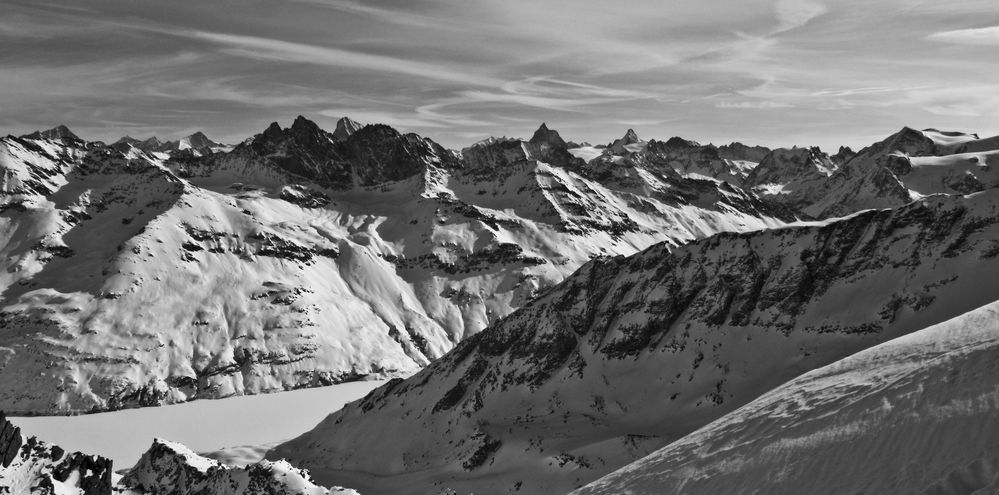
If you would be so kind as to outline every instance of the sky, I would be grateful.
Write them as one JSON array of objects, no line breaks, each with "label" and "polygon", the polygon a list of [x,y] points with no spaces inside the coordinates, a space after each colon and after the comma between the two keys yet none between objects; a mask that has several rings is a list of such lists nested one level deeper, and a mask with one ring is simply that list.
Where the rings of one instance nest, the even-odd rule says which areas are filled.
[{"label": "sky", "polygon": [[834,152],[840,144],[861,148],[906,126],[999,135],[999,10],[992,0],[622,0],[617,2],[586,0],[318,0],[38,1],[0,0],[0,134],[21,134],[65,123],[84,139],[111,141],[125,135],[174,139],[201,130],[216,140],[238,143],[276,121],[286,127],[300,114],[331,130],[342,115],[364,123],[384,123],[457,149],[489,136],[529,137],[542,121],[570,140],[605,144],[632,128],[644,139],[676,136],[719,144],[735,141],[770,146],[817,145]]}]

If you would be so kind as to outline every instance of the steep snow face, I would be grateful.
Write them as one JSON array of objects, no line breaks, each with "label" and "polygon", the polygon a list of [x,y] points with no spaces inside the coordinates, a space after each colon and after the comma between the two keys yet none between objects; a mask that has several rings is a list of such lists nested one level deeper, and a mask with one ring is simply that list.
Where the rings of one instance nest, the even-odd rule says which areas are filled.
[{"label": "steep snow face", "polygon": [[156,439],[137,464],[124,475],[119,482],[120,490],[134,494],[149,494],[168,493],[180,495],[195,494],[230,495],[327,495],[332,494],[357,495],[356,491],[339,487],[327,488],[314,484],[307,471],[295,468],[285,461],[263,461],[242,467],[228,467],[217,461],[197,455],[181,444]]},{"label": "steep snow face", "polygon": [[999,436],[999,379],[995,357],[999,349],[999,303],[994,302],[963,315],[866,350],[788,382],[739,409],[656,452],[576,491],[577,495],[688,493],[844,494],[849,493],[999,493],[999,454],[994,443]]},{"label": "steep snow face", "polygon": [[6,379],[0,393],[0,408],[23,414],[116,409],[331,384],[349,380],[408,375],[564,278],[594,256],[633,253],[659,241],[678,244],[723,231],[747,231],[782,225],[794,217],[726,184],[687,179],[640,161],[641,153],[623,164],[591,169],[572,157],[550,129],[534,142],[497,141],[467,154],[466,163],[426,138],[400,134],[385,126],[366,126],[340,142],[308,120],[299,119],[287,130],[275,125],[228,153],[162,158],[130,146],[67,146],[51,140],[4,139],[1,157],[5,166],[7,212],[0,218],[3,239],[0,278],[2,294],[0,365]]},{"label": "steep snow face", "polygon": [[629,258],[603,258],[592,261],[557,286],[487,330],[472,337],[410,379],[393,381],[331,416],[313,430],[269,453],[307,468],[322,482],[347,484],[365,493],[436,493],[442,486],[477,493],[551,493],[568,491],[674,441],[795,376],[881,342],[934,324],[999,298],[999,286],[990,282],[999,276],[999,189],[964,197],[933,196],[896,210],[868,211],[839,221],[744,234],[722,234],[675,248],[663,243]]},{"label": "steep snow face", "polygon": [[16,494],[60,495],[112,495],[112,463],[108,459],[74,452],[69,453],[59,447],[39,440],[33,436],[25,438],[21,434],[20,429],[12,424],[0,412],[0,492]]}]

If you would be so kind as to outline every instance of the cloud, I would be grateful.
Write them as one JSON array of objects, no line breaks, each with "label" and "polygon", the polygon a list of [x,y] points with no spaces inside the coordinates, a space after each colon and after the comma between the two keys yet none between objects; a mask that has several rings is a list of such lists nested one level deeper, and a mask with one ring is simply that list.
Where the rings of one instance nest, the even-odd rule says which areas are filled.
[{"label": "cloud", "polygon": [[393,73],[478,86],[494,86],[500,84],[500,80],[440,65],[394,57],[370,54],[337,48],[285,41],[270,38],[200,31],[187,31],[179,33],[183,36],[207,41],[229,47],[225,53],[249,58],[293,62],[367,70],[371,71]]},{"label": "cloud", "polygon": [[367,16],[381,22],[405,26],[440,29],[446,27],[456,27],[452,24],[446,23],[438,18],[402,11],[398,9],[386,9],[375,7],[367,3],[345,0],[292,0],[296,2],[310,4],[346,13]]},{"label": "cloud", "polygon": [[776,34],[792,30],[805,25],[811,20],[826,13],[827,9],[825,6],[812,0],[778,0],[775,5],[775,12],[778,22],[778,27],[770,34]]},{"label": "cloud", "polygon": [[723,101],[715,104],[715,108],[730,109],[774,109],[789,108],[793,106],[787,102],[767,101]]},{"label": "cloud", "polygon": [[927,39],[933,41],[970,45],[999,45],[999,26],[993,26],[991,27],[966,29],[938,32],[928,35]]}]

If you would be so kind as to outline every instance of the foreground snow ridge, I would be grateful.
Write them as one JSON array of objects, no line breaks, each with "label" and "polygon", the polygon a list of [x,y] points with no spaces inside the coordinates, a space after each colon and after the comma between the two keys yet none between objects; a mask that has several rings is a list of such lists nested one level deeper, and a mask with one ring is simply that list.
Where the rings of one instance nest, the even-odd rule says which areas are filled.
[{"label": "foreground snow ridge", "polygon": [[999,493],[999,422],[999,362],[995,358],[999,349],[999,301],[944,322],[880,345],[808,373],[777,388],[745,406],[658,451],[574,492],[578,495],[688,493],[830,494],[855,493]]},{"label": "foreground snow ridge", "polygon": [[336,487],[329,489],[315,485],[306,470],[297,469],[284,460],[272,462],[266,460],[243,467],[228,467],[218,461],[200,456],[181,444],[157,439],[137,464],[121,481],[122,489],[134,493],[152,493],[235,495],[277,494],[286,495],[327,495],[332,494],[357,495],[356,491]]}]

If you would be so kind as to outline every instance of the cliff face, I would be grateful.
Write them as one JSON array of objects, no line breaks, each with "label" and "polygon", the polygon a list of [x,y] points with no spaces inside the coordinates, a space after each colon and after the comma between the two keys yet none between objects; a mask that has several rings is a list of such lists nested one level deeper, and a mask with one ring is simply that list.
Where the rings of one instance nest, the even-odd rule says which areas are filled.
[{"label": "cliff face", "polygon": [[[272,452],[310,469],[321,481],[343,483],[367,493],[389,493],[405,485],[415,493],[430,493],[434,484],[492,494],[516,487],[529,494],[569,490],[690,432],[794,376],[880,342],[925,327],[999,298],[999,289],[987,281],[999,274],[999,192],[993,189],[967,198],[934,196],[894,210],[864,212],[842,220],[745,234],[723,234],[675,248],[659,244],[634,256],[597,259],[498,324],[458,345],[455,349],[410,379],[392,382],[330,417],[310,432]],[[483,491],[483,478],[493,487]]]}]

